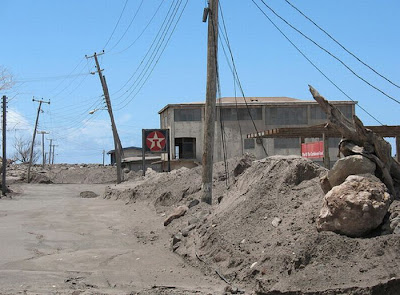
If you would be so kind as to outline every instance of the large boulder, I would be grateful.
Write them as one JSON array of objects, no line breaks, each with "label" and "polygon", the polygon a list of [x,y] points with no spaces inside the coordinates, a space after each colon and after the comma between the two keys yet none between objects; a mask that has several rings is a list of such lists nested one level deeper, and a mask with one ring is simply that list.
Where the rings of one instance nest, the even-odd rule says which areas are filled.
[{"label": "large boulder", "polygon": [[321,187],[326,194],[332,187],[342,184],[346,179],[349,175],[353,175],[370,174],[374,175],[376,167],[376,164],[367,158],[361,155],[352,155],[340,159],[336,162],[330,171],[325,176],[321,178]]},{"label": "large boulder", "polygon": [[387,191],[386,187],[379,179],[372,175],[368,176],[351,175],[340,185],[334,187],[324,196],[324,204],[317,221],[317,229],[323,231],[331,231],[347,235],[347,236],[356,237],[362,236],[376,228],[381,224],[390,205],[390,195]]}]

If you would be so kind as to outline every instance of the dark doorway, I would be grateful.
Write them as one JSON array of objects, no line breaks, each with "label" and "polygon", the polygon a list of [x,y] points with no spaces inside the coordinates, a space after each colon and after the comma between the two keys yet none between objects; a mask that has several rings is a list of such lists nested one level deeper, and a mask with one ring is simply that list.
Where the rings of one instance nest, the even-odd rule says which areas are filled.
[{"label": "dark doorway", "polygon": [[178,159],[194,159],[196,154],[195,145],[196,147],[196,138],[175,138],[175,158]]}]

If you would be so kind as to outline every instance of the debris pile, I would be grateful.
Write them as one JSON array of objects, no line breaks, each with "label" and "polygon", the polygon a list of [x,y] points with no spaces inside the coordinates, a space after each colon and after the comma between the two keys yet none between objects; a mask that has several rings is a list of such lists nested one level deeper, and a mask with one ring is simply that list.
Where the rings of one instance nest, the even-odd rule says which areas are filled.
[{"label": "debris pile", "polygon": [[[228,160],[229,180],[227,187],[223,162],[214,164],[213,206],[198,201],[201,199],[201,168],[188,169],[184,168],[167,173],[155,173],[115,186],[109,186],[106,190],[106,197],[122,199],[127,203],[143,202],[150,203],[166,222],[165,228],[171,235],[170,249],[185,259],[188,263],[201,269],[207,274],[221,278],[222,283],[229,285],[229,290],[245,290],[247,294],[254,290],[258,294],[327,294],[346,294],[353,290],[355,294],[368,294],[369,289],[390,290],[385,288],[400,287],[399,273],[400,249],[399,236],[394,234],[378,235],[368,238],[353,238],[328,231],[318,231],[316,224],[324,194],[319,182],[320,177],[327,173],[326,169],[309,160],[296,156],[275,156],[253,162],[249,157]],[[392,219],[399,223],[400,216],[394,214]],[[234,176],[234,170],[241,171]]]},{"label": "debris pile", "polygon": [[[92,184],[111,183],[116,182],[117,177],[116,174],[116,168],[112,166],[105,166],[97,164],[56,164],[52,165],[45,165],[44,169],[41,165],[33,165],[31,169],[31,183],[37,183],[72,184],[76,183],[85,184]],[[28,168],[26,164],[10,164],[7,169],[7,177],[8,183],[21,182],[26,182],[27,172]],[[137,177],[141,174],[140,172],[124,171],[124,179],[132,179]]]},{"label": "debris pile", "polygon": [[[332,169],[321,178],[321,186],[325,193],[324,202],[317,224],[319,230],[332,231],[354,237],[363,237],[380,226],[388,214],[391,203],[395,200],[398,195],[396,188],[400,183],[400,164],[391,157],[391,145],[380,136],[363,126],[362,122],[354,115],[352,123],[334,106],[327,101],[314,89],[310,87],[312,95],[326,113],[330,124],[341,133],[343,138],[339,145],[339,150],[345,157],[337,161]],[[388,230],[398,230],[397,215],[394,213],[390,216],[396,216],[389,219],[390,224]]]}]

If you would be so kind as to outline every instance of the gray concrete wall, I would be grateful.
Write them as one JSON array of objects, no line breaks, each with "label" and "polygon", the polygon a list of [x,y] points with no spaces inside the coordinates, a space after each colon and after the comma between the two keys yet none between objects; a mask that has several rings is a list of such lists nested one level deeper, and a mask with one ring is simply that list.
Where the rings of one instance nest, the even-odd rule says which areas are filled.
[{"label": "gray concrete wall", "polygon": [[[297,138],[297,147],[279,147],[272,138],[262,139],[262,144],[255,140],[254,144],[254,148],[245,149],[243,141],[245,140],[247,134],[256,132],[254,126],[255,123],[258,131],[284,127],[303,127],[326,123],[326,115],[321,111],[316,103],[302,103],[300,104],[294,104],[258,106],[262,109],[262,117],[255,120],[253,125],[251,120],[224,120],[223,122],[224,136],[226,144],[226,152],[227,158],[241,155],[244,153],[251,153],[259,159],[266,156],[263,145],[268,155],[300,155],[301,141]],[[172,154],[170,158],[175,159],[174,138],[196,138],[196,160],[200,162],[202,158],[204,109],[202,109],[202,121],[192,121],[174,122],[174,109],[170,107],[163,111],[160,115],[161,128],[166,128],[170,129],[171,138],[170,145]],[[224,157],[221,132],[221,114],[217,106],[217,117],[215,125],[215,130],[214,161],[221,161]],[[330,147],[329,150],[331,161],[337,160],[337,147]],[[346,115],[351,116],[354,112],[354,105],[347,105],[347,110]],[[315,141],[319,139],[308,139],[306,141]]]}]

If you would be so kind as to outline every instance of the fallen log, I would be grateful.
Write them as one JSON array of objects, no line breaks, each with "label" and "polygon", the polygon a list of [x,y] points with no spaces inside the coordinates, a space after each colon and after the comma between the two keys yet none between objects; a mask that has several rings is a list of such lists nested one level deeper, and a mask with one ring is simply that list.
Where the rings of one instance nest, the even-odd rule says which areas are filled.
[{"label": "fallen log", "polygon": [[[341,148],[341,152],[344,153],[345,151],[360,154],[375,162],[378,168],[379,175],[377,175],[387,187],[392,196],[395,198],[397,197],[395,186],[400,186],[400,165],[391,155],[391,145],[381,136],[373,132],[365,127],[360,119],[355,115],[353,115],[353,121],[351,121],[344,116],[336,107],[328,102],[319,92],[309,85],[310,91],[313,97],[318,103],[323,111],[327,114],[329,124],[339,132],[340,132],[343,138]],[[353,147],[355,145],[361,148],[358,149]]]}]

